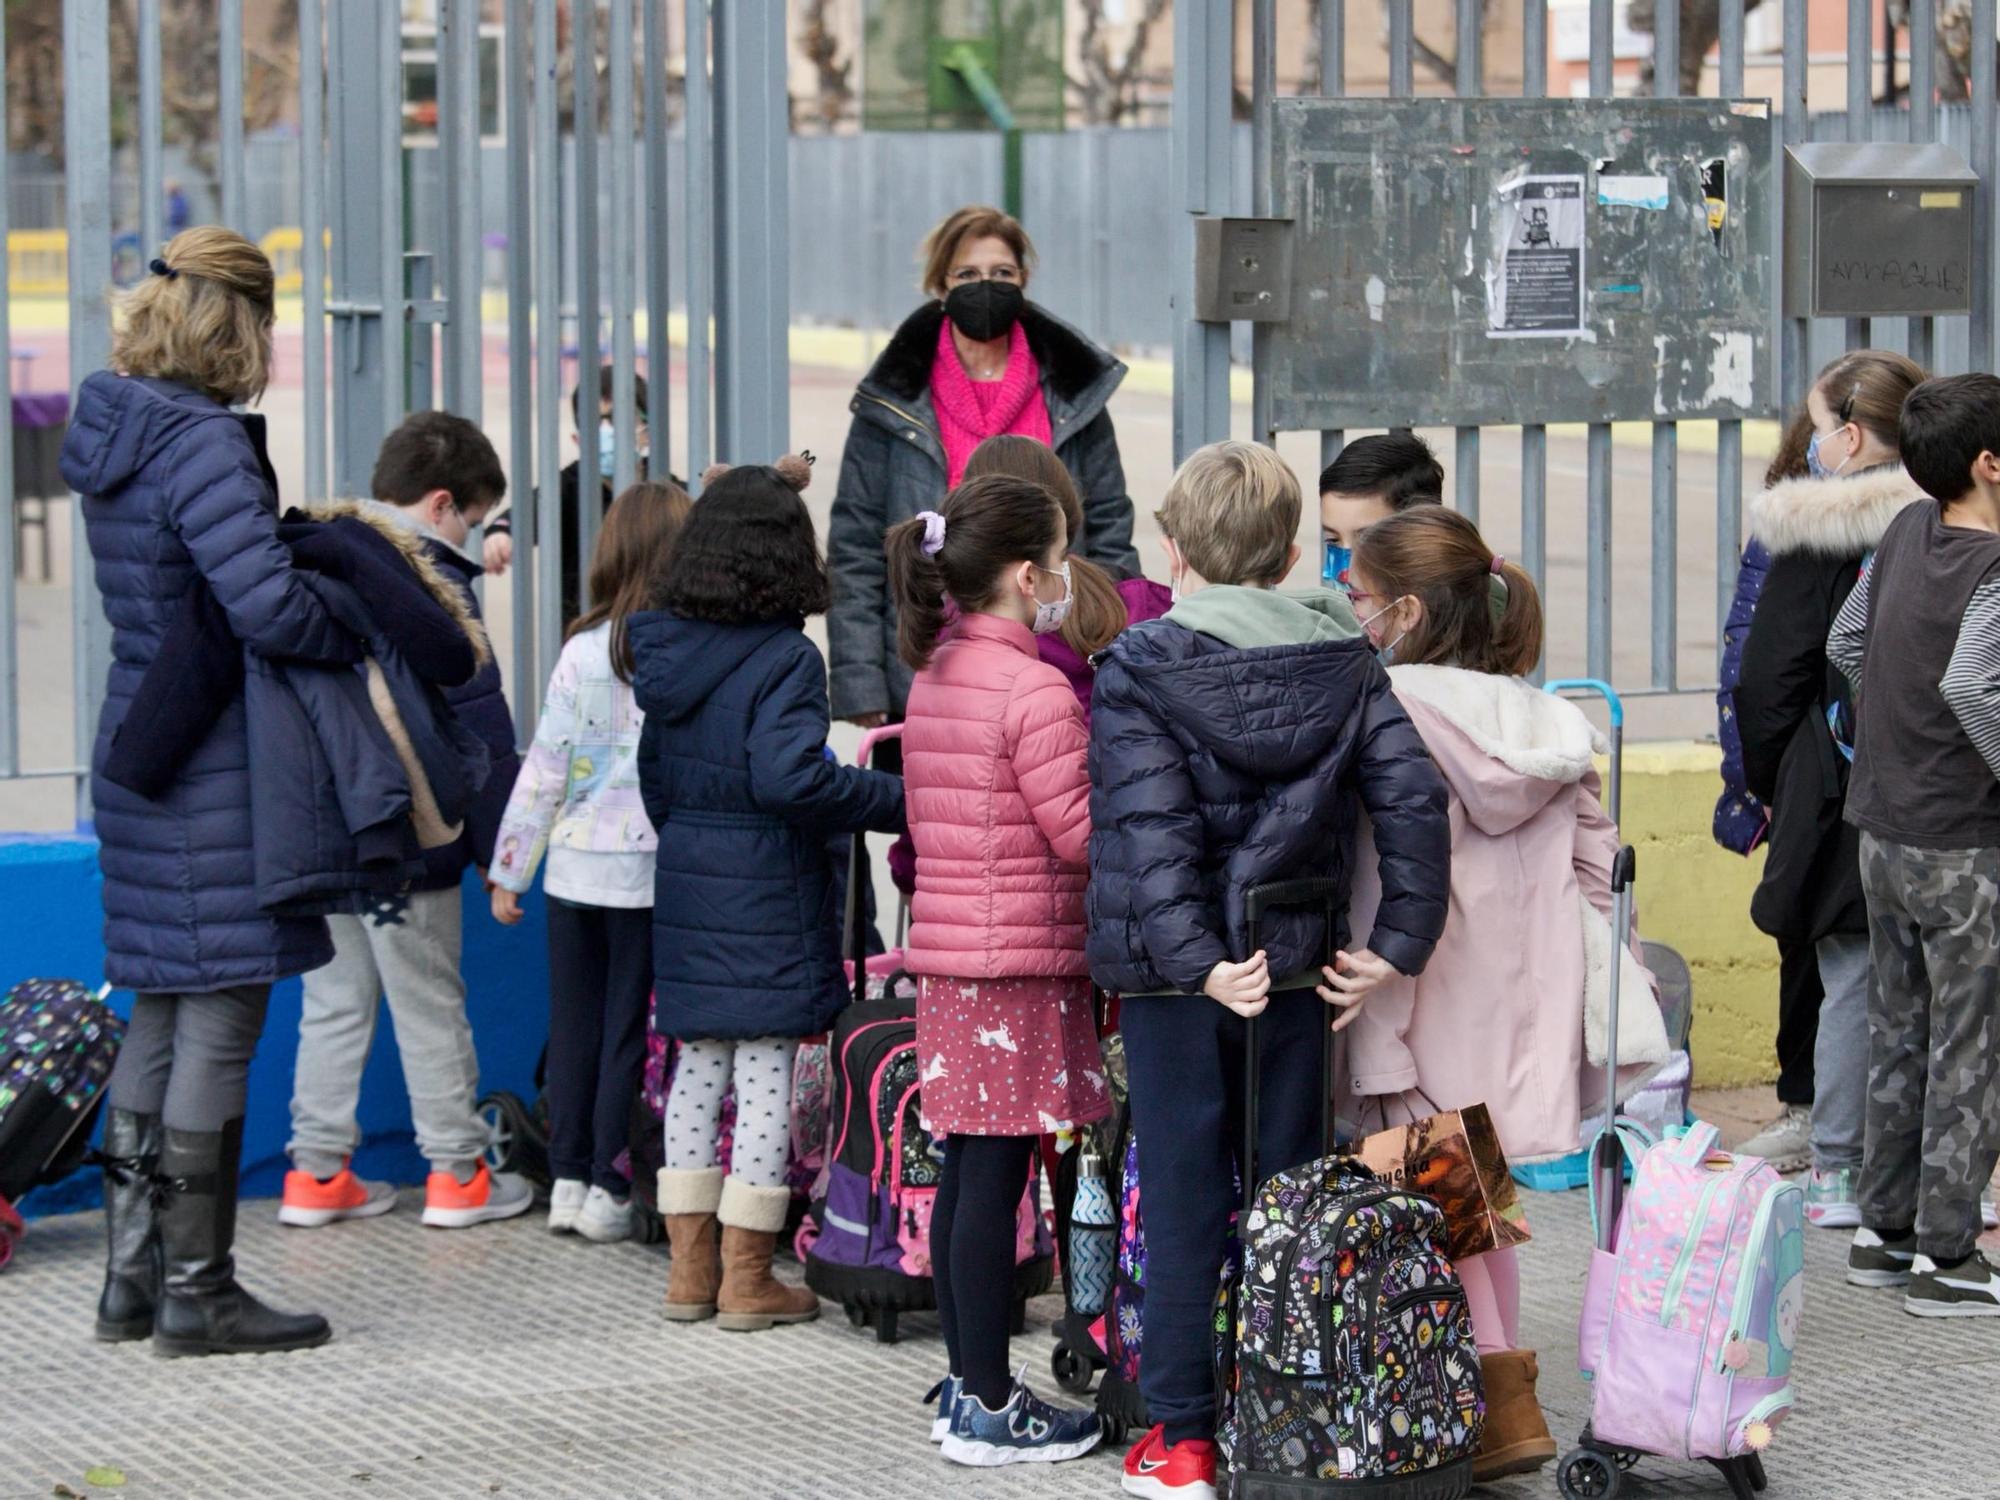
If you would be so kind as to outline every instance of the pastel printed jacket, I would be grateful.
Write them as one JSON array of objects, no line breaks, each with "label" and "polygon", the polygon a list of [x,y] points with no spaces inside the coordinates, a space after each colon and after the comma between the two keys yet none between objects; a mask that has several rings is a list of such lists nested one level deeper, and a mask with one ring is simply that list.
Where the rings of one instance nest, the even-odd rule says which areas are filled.
[{"label": "pastel printed jacket", "polygon": [[657,835],[641,801],[636,757],[644,719],[630,685],[619,680],[611,667],[609,623],[574,636],[564,647],[551,677],[533,743],[525,756],[497,836],[490,878],[498,885],[518,893],[529,888],[545,847],[550,858],[544,886],[549,895],[582,904],[627,908],[651,907]]}]

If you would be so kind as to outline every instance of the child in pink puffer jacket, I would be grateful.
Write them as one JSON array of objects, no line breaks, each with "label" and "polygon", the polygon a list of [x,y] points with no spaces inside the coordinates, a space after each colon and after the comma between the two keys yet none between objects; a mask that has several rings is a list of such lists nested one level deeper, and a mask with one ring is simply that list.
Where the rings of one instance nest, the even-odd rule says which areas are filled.
[{"label": "child in pink puffer jacket", "polygon": [[[1087,735],[1080,706],[1063,672],[1038,658],[1035,637],[1061,629],[1072,600],[1064,515],[1050,491],[1026,480],[994,475],[964,482],[942,504],[887,534],[888,564],[897,598],[901,654],[915,671],[902,740],[906,810],[917,865],[907,965],[919,978],[917,1035],[925,1119],[948,1139],[930,1230],[933,1275],[951,1369],[939,1389],[938,1431],[946,1458],[977,1466],[1078,1457],[1099,1441],[1094,1414],[1050,1407],[1009,1377],[1007,1361],[1017,1208],[1028,1184],[1038,1136],[1105,1118],[1110,1107],[1093,1020],[1083,906],[1089,833]],[[948,597],[961,616],[949,640],[937,645]]]}]

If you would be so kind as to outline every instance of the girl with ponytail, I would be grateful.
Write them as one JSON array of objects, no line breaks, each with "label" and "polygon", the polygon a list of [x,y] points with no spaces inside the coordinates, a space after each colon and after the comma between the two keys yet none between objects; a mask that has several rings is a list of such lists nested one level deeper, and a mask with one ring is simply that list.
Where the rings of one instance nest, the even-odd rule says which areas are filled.
[{"label": "girl with ponytail", "polygon": [[[919,979],[917,1043],[925,1117],[948,1138],[929,1231],[933,1276],[950,1366],[934,1394],[939,1404],[934,1431],[948,1460],[973,1465],[1074,1458],[1093,1448],[1101,1436],[1094,1414],[1048,1406],[1008,1373],[1017,1217],[1040,1135],[1102,1119],[1110,1110],[1093,1018],[1083,905],[1090,824],[1087,734],[1077,699],[1061,671],[1039,658],[1036,641],[1058,634],[1074,615],[1075,571],[1063,509],[1049,489],[1026,479],[990,474],[963,482],[942,504],[887,532],[887,563],[898,614],[900,655],[914,672],[902,739],[905,799],[917,866],[906,965]],[[949,609],[958,617],[941,644]]]},{"label": "girl with ponytail", "polygon": [[[1393,689],[1444,777],[1451,801],[1450,920],[1423,974],[1396,978],[1371,993],[1351,1030],[1350,1065],[1369,1125],[1379,1107],[1384,1124],[1484,1102],[1510,1163],[1574,1152],[1584,1117],[1602,1107],[1604,1007],[1614,960],[1629,977],[1617,1046],[1621,1063],[1655,1065],[1666,1061],[1668,1043],[1630,932],[1611,935],[1610,872],[1620,837],[1600,803],[1595,730],[1577,707],[1525,681],[1542,654],[1543,622],[1537,590],[1525,571],[1492,552],[1471,520],[1442,507],[1425,505],[1381,521],[1360,534],[1351,573],[1354,609],[1387,663]],[[1536,1355],[1519,1347],[1519,1275],[1513,1248],[1458,1260],[1485,1375],[1489,1412],[1474,1475],[1480,1481],[1537,1468],[1556,1453],[1535,1396]],[[1352,930],[1368,931],[1379,898],[1371,836],[1365,829],[1358,855]]]}]

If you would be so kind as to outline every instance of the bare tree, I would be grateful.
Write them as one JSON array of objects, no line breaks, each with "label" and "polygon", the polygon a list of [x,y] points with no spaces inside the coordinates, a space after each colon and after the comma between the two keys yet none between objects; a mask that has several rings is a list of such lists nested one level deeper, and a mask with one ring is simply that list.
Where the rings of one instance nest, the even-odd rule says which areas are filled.
[{"label": "bare tree", "polygon": [[1105,0],[1080,0],[1081,24],[1078,44],[1083,76],[1070,82],[1081,94],[1086,124],[1118,124],[1134,105],[1133,93],[1152,31],[1168,10],[1169,0],[1145,0],[1140,15],[1129,24],[1122,47],[1116,46],[1106,30]]},{"label": "bare tree", "polygon": [[854,100],[854,91],[850,78],[854,61],[852,56],[841,58],[838,36],[829,21],[830,0],[807,0],[802,9],[802,21],[799,42],[803,56],[815,69],[819,86],[814,110],[823,126],[830,129],[848,117]]}]

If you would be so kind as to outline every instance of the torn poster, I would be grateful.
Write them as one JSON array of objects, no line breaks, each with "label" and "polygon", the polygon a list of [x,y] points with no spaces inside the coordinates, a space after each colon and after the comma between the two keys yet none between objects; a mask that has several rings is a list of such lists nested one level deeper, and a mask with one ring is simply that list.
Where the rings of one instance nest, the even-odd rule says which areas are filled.
[{"label": "torn poster", "polygon": [[1500,338],[1580,336],[1584,331],[1585,200],[1583,175],[1522,175],[1504,181],[1496,188],[1490,253],[1485,268],[1489,337]]}]

